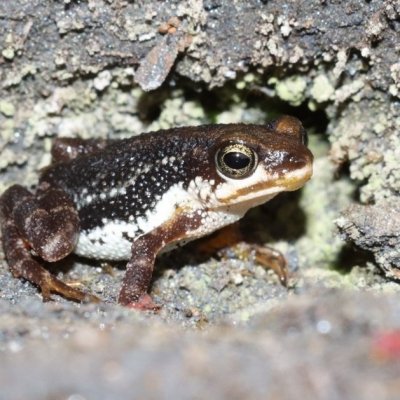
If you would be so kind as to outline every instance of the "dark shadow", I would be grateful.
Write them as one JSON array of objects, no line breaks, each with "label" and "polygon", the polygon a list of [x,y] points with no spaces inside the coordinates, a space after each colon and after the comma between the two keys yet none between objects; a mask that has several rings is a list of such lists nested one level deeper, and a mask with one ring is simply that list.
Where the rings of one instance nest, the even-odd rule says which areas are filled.
[{"label": "dark shadow", "polygon": [[[51,263],[45,262],[39,258],[40,259],[36,259],[40,264],[44,266],[46,270],[55,275],[61,272],[61,273],[66,274],[73,270],[75,264],[78,263],[88,266],[92,268],[102,267],[102,268],[106,274],[109,266],[112,269],[117,269],[124,270],[127,262],[102,260],[96,260],[78,256],[74,254],[70,254],[70,255],[63,259],[59,261]],[[103,268],[103,264],[108,267]]]},{"label": "dark shadow", "polygon": [[61,273],[66,274],[70,272],[73,268],[75,263],[79,262],[83,264],[88,265],[92,267],[96,267],[99,265],[99,261],[87,259],[86,258],[82,258],[74,254],[70,254],[70,255],[59,261],[55,262],[46,262],[39,258],[35,260],[41,264],[42,266],[52,274],[56,275],[61,272]]},{"label": "dark shadow", "polygon": [[[206,118],[211,123],[215,121],[215,117],[235,104],[237,104],[236,95],[240,95],[240,98],[245,101],[252,108],[260,109],[260,111],[268,113],[270,121],[284,114],[293,115],[300,119],[306,129],[314,132],[325,133],[328,123],[328,118],[323,110],[310,111],[306,103],[296,106],[292,106],[277,97],[270,97],[262,90],[265,89],[255,85],[239,90],[235,86],[238,80],[227,82],[224,86],[208,90],[205,85],[197,82],[193,82],[183,77],[180,77],[180,88],[186,101],[198,101],[205,112]],[[162,105],[166,99],[171,98],[174,87],[163,86],[162,88],[142,94],[138,101],[138,108],[139,118],[146,123],[150,123],[158,118],[161,112]]]},{"label": "dark shadow", "polygon": [[[306,225],[306,217],[299,204],[300,196],[300,191],[289,193],[283,193],[279,195],[274,199],[267,203],[251,210],[238,222],[238,228],[244,241],[250,244],[257,244],[264,245],[278,240],[293,241],[299,238],[305,233]],[[196,265],[207,261],[211,258],[219,259],[220,255],[219,251],[204,253],[200,251],[201,245],[209,239],[212,241],[213,237],[218,234],[218,231],[204,238],[198,239],[159,257],[155,274],[161,274],[164,269],[179,269],[186,265],[191,264]],[[229,231],[225,234],[229,235]]]},{"label": "dark shadow", "polygon": [[342,248],[342,249],[338,256],[337,260],[335,264],[335,270],[343,274],[348,274],[355,265],[364,266],[369,262],[375,263],[374,257],[372,253],[368,251],[360,249],[349,243]]},{"label": "dark shadow", "polygon": [[264,242],[279,241],[277,240],[294,241],[301,237],[306,232],[306,216],[300,205],[301,191],[291,192],[282,193],[268,202],[254,209],[250,210],[243,219],[241,224],[244,232],[248,234],[250,238],[256,236],[253,240]]},{"label": "dark shadow", "polygon": [[158,118],[161,112],[161,108],[162,104],[171,94],[169,89],[162,88],[151,92],[145,92],[139,97],[138,101],[137,108],[139,119],[145,123],[151,124],[150,123]]}]

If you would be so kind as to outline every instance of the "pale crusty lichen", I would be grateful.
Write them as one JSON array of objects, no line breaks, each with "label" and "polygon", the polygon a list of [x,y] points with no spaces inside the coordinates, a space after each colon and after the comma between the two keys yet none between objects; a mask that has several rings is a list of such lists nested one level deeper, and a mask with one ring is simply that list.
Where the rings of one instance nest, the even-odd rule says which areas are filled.
[{"label": "pale crusty lichen", "polygon": [[265,112],[259,109],[254,107],[250,108],[245,102],[241,101],[231,105],[228,110],[224,111],[220,113],[216,116],[216,122],[221,124],[228,123],[263,123],[266,119]]},{"label": "pale crusty lichen", "polygon": [[338,237],[334,221],[349,203],[354,189],[352,185],[349,181],[343,179],[339,180],[335,179],[335,167],[331,162],[326,154],[327,147],[325,150],[325,155],[321,154],[323,151],[323,143],[317,144],[314,138],[314,155],[318,155],[314,162],[314,171],[312,179],[307,183],[303,189],[300,205],[305,213],[307,222],[306,229],[306,234],[298,242],[296,246],[299,252],[300,264],[310,266],[316,266],[325,268],[337,265],[337,261],[338,255],[344,246],[344,242]]},{"label": "pale crusty lichen", "polygon": [[322,103],[327,101],[331,99],[334,93],[334,88],[327,76],[322,74],[317,76],[314,80],[310,89],[310,94],[313,99],[318,103]]},{"label": "pale crusty lichen", "polygon": [[394,83],[390,86],[390,91],[391,95],[400,98],[400,62],[393,64],[390,68],[391,76]]},{"label": "pale crusty lichen", "polygon": [[398,168],[399,150],[400,140],[398,134],[400,130],[400,122],[395,107],[386,106],[379,100],[363,102],[364,108],[360,108],[353,103],[349,105],[347,109],[343,111],[341,119],[332,124],[332,148],[331,153],[335,161],[342,162],[346,160],[350,160],[350,174],[353,179],[364,183],[360,191],[360,198],[362,202],[378,201],[391,196],[400,190]]},{"label": "pale crusty lichen", "polygon": [[15,113],[15,107],[13,103],[5,100],[0,100],[0,113],[7,117],[12,117]]},{"label": "pale crusty lichen", "polygon": [[275,78],[271,78],[268,80],[268,84],[275,85],[276,94],[277,94],[279,98],[285,101],[294,106],[298,106],[304,101],[306,97],[307,79],[301,76],[293,76],[282,80],[278,80]]},{"label": "pale crusty lichen", "polygon": [[173,92],[171,97],[163,102],[161,106],[162,110],[158,120],[154,121],[147,127],[147,131],[155,131],[161,129],[167,129],[174,126],[179,126],[198,125],[207,120],[203,109],[199,102],[193,101],[187,101],[183,96],[183,92],[179,90]]},{"label": "pale crusty lichen", "polygon": [[[48,152],[50,145],[49,137],[80,137],[85,138],[118,136],[122,137],[137,134],[145,130],[145,125],[140,119],[137,113],[137,103],[143,92],[137,88],[128,92],[118,89],[132,80],[132,67],[116,69],[101,76],[102,81],[96,81],[76,82],[66,87],[57,88],[47,95],[38,99],[34,102],[27,98],[22,106],[17,106],[6,98],[0,102],[0,128],[2,133],[0,139],[0,169],[6,169],[8,166],[26,164],[27,173],[22,170],[15,170],[15,176],[7,178],[6,187],[14,181],[27,186],[36,180],[38,169],[48,164],[50,160]],[[105,77],[109,84],[105,85]]]},{"label": "pale crusty lichen", "polygon": [[34,76],[37,72],[37,66],[33,64],[27,64],[19,68],[5,73],[4,79],[0,84],[0,88],[2,88],[6,89],[20,84],[24,78],[26,78],[30,76]]},{"label": "pale crusty lichen", "polygon": [[13,48],[9,47],[5,49],[1,51],[1,53],[4,58],[8,60],[12,60],[15,56],[15,52]]}]

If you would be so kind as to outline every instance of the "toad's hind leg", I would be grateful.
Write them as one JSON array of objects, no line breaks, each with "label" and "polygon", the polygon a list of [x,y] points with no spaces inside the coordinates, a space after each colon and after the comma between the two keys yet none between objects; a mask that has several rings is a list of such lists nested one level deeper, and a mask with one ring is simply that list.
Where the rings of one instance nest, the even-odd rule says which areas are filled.
[{"label": "toad's hind leg", "polygon": [[95,300],[97,299],[65,284],[53,276],[38,263],[32,256],[30,249],[46,261],[56,261],[62,259],[72,251],[75,245],[79,229],[79,222],[78,215],[72,202],[63,191],[56,189],[46,190],[35,196],[26,189],[19,185],[14,185],[4,192],[0,199],[0,219],[4,252],[11,271],[14,276],[28,280],[41,288],[44,300],[50,300],[50,293],[57,293],[69,298],[80,301]]}]

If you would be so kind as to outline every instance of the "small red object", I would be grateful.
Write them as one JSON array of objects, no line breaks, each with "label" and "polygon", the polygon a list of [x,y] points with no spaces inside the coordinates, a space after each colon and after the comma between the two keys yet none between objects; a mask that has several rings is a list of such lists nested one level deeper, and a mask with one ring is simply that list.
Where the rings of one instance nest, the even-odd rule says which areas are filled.
[{"label": "small red object", "polygon": [[374,355],[381,359],[388,359],[392,360],[399,359],[400,361],[400,329],[396,330],[390,331],[382,331],[376,335],[373,341],[373,347],[372,347]]}]

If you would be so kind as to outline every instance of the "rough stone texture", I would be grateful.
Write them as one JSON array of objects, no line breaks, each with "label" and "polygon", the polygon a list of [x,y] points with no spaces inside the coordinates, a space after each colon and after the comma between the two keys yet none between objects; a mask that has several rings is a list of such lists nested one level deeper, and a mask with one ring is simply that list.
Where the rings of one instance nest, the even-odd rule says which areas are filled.
[{"label": "rough stone texture", "polygon": [[[120,311],[104,307],[93,315],[78,309],[54,306],[45,314],[25,303],[20,313],[9,313],[7,320],[1,319],[0,328],[9,341],[3,352],[0,367],[1,400],[33,399],[112,399],[119,398],[192,399],[204,398],[223,399],[295,399],[299,398],[389,400],[398,398],[400,369],[398,340],[400,336],[399,306],[396,297],[379,298],[367,293],[314,292],[308,297],[292,298],[283,309],[277,309],[267,314],[261,314],[246,326],[221,325],[209,328],[206,332],[190,331],[161,324],[153,319],[141,320],[133,313],[127,315]],[[356,307],[354,300],[362,304],[362,308]],[[71,319],[76,321],[74,328],[70,326]],[[343,309],[336,307],[339,301]]]},{"label": "rough stone texture", "polygon": [[399,280],[400,278],[400,258],[399,253],[400,239],[399,235],[400,221],[400,203],[395,199],[381,201],[376,205],[370,206],[352,205],[346,212],[344,216],[337,221],[339,227],[346,239],[354,241],[359,247],[372,252],[375,256],[376,262],[385,269],[387,276]]},{"label": "rough stone texture", "polygon": [[[345,239],[374,254],[375,261],[391,278],[399,275],[399,234],[400,70],[400,5],[398,0],[280,1],[187,0],[183,1],[18,0],[0,2],[0,191],[15,182],[34,187],[39,169],[49,163],[50,139],[55,136],[120,137],[171,126],[212,122],[262,122],[279,112],[298,114],[312,133],[326,130],[320,114],[326,114],[331,163],[321,135],[310,136],[312,148],[317,157],[315,177],[300,195],[284,196],[250,214],[245,223],[249,231],[285,252],[293,275],[289,292],[278,285],[276,278],[252,262],[240,261],[241,249],[229,250],[222,258],[200,262],[185,252],[160,260],[151,295],[165,306],[159,316],[140,315],[113,305],[124,270],[103,268],[72,259],[54,269],[68,281],[82,284],[106,300],[102,306],[70,304],[62,299],[43,305],[35,287],[12,278],[0,253],[0,352],[0,399],[76,399],[128,397],[133,393],[146,398],[195,398],[200,393],[212,398],[318,398],[327,399],[368,398],[393,399],[398,398],[399,322],[398,284],[382,280],[370,260],[355,257],[340,241],[332,223],[336,219]],[[29,379],[29,384],[21,385],[21,376]]]}]

